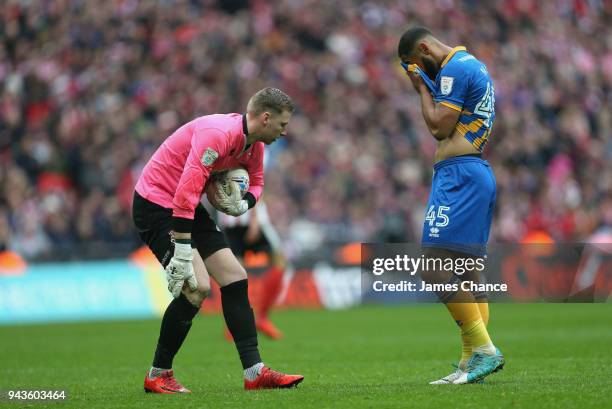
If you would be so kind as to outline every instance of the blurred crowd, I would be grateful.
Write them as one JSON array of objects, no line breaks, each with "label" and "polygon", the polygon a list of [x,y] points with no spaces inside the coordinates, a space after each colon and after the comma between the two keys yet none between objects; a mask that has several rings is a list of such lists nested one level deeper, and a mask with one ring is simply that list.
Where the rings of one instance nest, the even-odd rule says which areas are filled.
[{"label": "blurred crowd", "polygon": [[496,85],[496,119],[485,155],[494,168],[498,183],[498,198],[491,241],[518,241],[531,231],[543,231],[558,241],[580,241],[612,222],[612,2],[604,0],[500,0],[364,1],[283,0],[272,2],[260,0],[145,1],[129,0],[8,0],[0,3],[0,248],[12,249],[29,259],[71,254],[115,255],[132,250],[138,243],[129,214],[133,187],[143,165],[161,142],[179,125],[197,116],[219,112],[242,112],[250,95],[264,86],[276,86],[292,96],[298,107],[289,126],[289,137],[271,147],[264,195],[275,224],[293,255],[327,241],[419,241],[430,182],[434,144],[422,120],[419,102],[396,57],[400,33],[412,25],[425,25],[447,45],[464,45],[487,65]]}]

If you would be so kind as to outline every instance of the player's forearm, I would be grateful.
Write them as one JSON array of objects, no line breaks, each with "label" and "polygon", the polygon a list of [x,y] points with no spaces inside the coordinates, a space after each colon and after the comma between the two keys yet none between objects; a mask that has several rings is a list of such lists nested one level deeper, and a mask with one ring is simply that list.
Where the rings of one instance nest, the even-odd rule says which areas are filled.
[{"label": "player's forearm", "polygon": [[173,216],[172,221],[172,229],[175,239],[180,240],[191,240],[191,235],[193,220],[191,219],[181,217]]},{"label": "player's forearm", "polygon": [[180,179],[173,199],[172,225],[174,233],[186,233],[191,234],[195,214],[195,210],[200,200],[202,193],[202,187],[205,185],[209,175],[208,169],[204,169],[190,163],[187,163]]},{"label": "player's forearm", "polygon": [[438,120],[435,103],[431,95],[427,92],[420,92],[421,105],[423,117],[430,132],[435,139],[439,141],[445,139],[449,136],[445,132],[441,132]]},{"label": "player's forearm", "polygon": [[174,255],[183,260],[190,260],[189,256],[190,254],[191,232],[193,220],[180,217],[173,216],[173,226],[172,231],[175,247]]}]

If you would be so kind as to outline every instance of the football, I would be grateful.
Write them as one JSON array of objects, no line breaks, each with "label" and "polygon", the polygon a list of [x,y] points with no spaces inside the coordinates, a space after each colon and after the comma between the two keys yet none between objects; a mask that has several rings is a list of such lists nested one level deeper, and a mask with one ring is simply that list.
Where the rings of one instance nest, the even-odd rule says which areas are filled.
[{"label": "football", "polygon": [[207,184],[205,191],[209,201],[215,208],[218,208],[215,198],[215,192],[218,188],[223,189],[224,192],[229,195],[232,189],[230,184],[235,183],[239,189],[242,198],[249,188],[249,175],[245,168],[237,168],[220,172],[214,175],[210,183]]}]

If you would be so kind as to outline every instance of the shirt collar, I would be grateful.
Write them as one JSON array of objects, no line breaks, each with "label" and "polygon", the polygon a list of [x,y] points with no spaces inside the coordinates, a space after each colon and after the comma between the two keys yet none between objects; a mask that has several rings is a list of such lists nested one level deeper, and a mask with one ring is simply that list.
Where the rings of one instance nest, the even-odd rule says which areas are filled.
[{"label": "shirt collar", "polygon": [[240,156],[252,146],[248,144],[247,143],[247,137],[249,133],[247,123],[246,114],[243,114],[242,117],[243,132],[244,138],[244,144],[242,149],[239,155],[237,156]]},{"label": "shirt collar", "polygon": [[454,54],[460,51],[467,51],[466,47],[464,46],[457,46],[456,48],[455,46],[445,58],[442,63],[441,66],[442,68],[454,55]]},{"label": "shirt collar", "polygon": [[243,132],[246,137],[249,134],[247,124],[246,114],[243,114],[242,117]]}]

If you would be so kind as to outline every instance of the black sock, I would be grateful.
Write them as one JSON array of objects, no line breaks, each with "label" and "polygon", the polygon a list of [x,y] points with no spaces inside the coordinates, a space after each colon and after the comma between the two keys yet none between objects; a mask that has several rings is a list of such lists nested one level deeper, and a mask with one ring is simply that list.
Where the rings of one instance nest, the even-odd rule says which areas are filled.
[{"label": "black sock", "polygon": [[160,334],[153,362],[153,367],[167,369],[172,368],[173,359],[186,337],[192,325],[192,320],[198,312],[199,308],[190,303],[183,293],[170,303],[165,312],[161,323]]},{"label": "black sock", "polygon": [[261,360],[258,349],[258,345],[254,314],[249,302],[248,295],[248,281],[245,279],[230,284],[221,288],[221,295],[223,314],[228,328],[232,335],[242,363],[243,369],[246,369],[262,361]]}]

